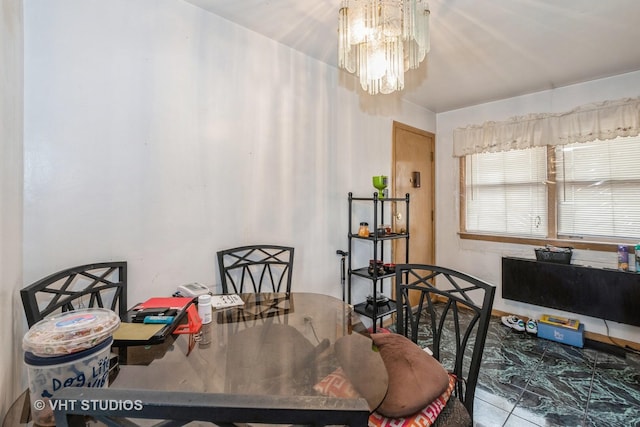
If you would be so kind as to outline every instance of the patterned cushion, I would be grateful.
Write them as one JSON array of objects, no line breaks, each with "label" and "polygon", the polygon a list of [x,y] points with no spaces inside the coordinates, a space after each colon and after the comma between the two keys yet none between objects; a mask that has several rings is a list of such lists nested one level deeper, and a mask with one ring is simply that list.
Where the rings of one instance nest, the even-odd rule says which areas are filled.
[{"label": "patterned cushion", "polygon": [[[414,415],[402,418],[388,418],[376,412],[372,413],[369,418],[368,427],[427,427],[431,426],[447,403],[455,385],[456,379],[455,375],[449,375],[449,384],[446,390],[436,399]],[[361,397],[346,376],[342,368],[338,368],[314,386],[315,390],[324,395],[332,397],[355,398]]]},{"label": "patterned cushion", "polygon": [[368,423],[368,427],[428,427],[432,425],[447,403],[455,386],[456,380],[455,375],[449,374],[449,385],[445,391],[431,403],[417,413],[408,417],[398,418],[388,418],[375,412],[370,415]]},{"label": "patterned cushion", "polygon": [[314,390],[315,390],[326,396],[332,397],[353,398],[357,398],[361,397],[347,377],[343,369],[338,367],[336,370],[327,376],[314,386]]}]

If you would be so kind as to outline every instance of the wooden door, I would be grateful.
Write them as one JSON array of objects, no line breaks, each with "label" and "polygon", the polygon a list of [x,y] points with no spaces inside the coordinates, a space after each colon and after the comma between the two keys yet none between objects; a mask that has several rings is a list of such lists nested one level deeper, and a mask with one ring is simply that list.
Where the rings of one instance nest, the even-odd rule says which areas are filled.
[{"label": "wooden door", "polygon": [[[435,136],[431,133],[396,122],[393,124],[393,157],[391,191],[394,197],[404,197],[405,193],[410,195],[409,212],[409,263],[435,264],[435,168],[434,164],[435,144]],[[394,229],[400,231],[406,227],[406,219],[404,203],[397,203],[392,212]],[[393,259],[396,264],[404,263],[406,258],[405,241],[395,239],[393,247]],[[419,182],[415,181],[419,174]]]}]

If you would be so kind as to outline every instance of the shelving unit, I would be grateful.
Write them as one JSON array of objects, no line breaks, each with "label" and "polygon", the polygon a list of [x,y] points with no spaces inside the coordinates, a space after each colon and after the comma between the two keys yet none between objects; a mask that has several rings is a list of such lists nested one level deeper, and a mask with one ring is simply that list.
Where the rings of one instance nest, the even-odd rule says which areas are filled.
[{"label": "shelving unit", "polygon": [[[383,293],[385,284],[389,283],[389,292],[391,292],[392,277],[395,277],[395,272],[379,274],[378,269],[374,267],[373,274],[369,274],[369,267],[353,267],[353,260],[354,240],[363,240],[371,243],[371,259],[384,261],[385,255],[384,241],[403,239],[405,244],[405,263],[408,263],[409,255],[409,193],[403,198],[379,198],[377,192],[371,197],[356,197],[350,192],[348,196],[349,208],[348,257],[347,302],[351,305],[352,293],[352,287],[357,282],[361,282],[371,287],[372,302],[365,301],[354,304],[354,311],[373,320],[373,332],[376,331],[378,320],[382,326],[383,318],[396,312],[396,302],[390,298],[386,303],[377,303],[379,296]],[[377,235],[378,227],[385,223],[385,207],[393,202],[405,204],[406,225],[403,232],[381,235]],[[373,212],[373,221],[370,228],[370,234],[367,238],[359,236],[356,228],[354,233],[354,225],[360,223],[353,218],[353,203],[369,203]]]}]

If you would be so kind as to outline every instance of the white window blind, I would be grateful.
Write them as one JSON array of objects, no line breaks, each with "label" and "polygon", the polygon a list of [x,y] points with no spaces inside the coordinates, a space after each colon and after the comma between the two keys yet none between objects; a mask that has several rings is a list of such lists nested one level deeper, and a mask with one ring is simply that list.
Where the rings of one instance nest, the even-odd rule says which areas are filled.
[{"label": "white window blind", "polygon": [[547,187],[545,183],[547,176],[546,146],[501,152],[466,155],[465,194],[465,209],[466,231],[471,232],[538,237],[546,237],[548,222],[547,207]]},{"label": "white window blind", "polygon": [[633,238],[640,239],[640,137],[619,137],[612,140],[570,144],[556,147],[557,198],[558,204],[558,235],[564,237],[578,237]]}]

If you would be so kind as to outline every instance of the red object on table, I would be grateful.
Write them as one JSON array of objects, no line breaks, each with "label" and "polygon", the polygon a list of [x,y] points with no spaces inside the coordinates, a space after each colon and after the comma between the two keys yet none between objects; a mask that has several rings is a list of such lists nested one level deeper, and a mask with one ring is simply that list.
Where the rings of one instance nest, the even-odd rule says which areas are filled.
[{"label": "red object on table", "polygon": [[173,332],[175,334],[194,334],[199,332],[202,326],[202,321],[200,317],[194,304],[191,304],[187,309],[187,317],[188,321],[187,324],[179,324]]}]

